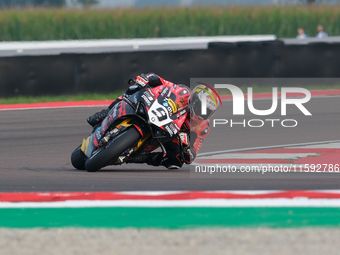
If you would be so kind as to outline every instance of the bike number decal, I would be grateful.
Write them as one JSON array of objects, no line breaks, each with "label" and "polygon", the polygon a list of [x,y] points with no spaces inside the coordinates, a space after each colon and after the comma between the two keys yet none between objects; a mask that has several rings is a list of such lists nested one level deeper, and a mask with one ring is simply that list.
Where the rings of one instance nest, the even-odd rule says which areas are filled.
[{"label": "bike number decal", "polygon": [[151,107],[148,112],[149,116],[150,122],[160,127],[172,122],[172,119],[170,119],[168,110],[162,105],[157,102],[159,101],[155,101]]},{"label": "bike number decal", "polygon": [[165,110],[161,108],[157,108],[156,110],[152,110],[152,112],[155,116],[156,114],[159,122],[160,120],[160,122],[166,119],[167,119],[167,115]]}]

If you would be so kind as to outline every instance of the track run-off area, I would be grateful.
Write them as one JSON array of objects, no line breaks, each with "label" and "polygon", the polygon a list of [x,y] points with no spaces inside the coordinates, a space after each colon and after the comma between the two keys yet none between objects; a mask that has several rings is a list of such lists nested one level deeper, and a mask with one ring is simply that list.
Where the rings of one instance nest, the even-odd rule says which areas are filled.
[{"label": "track run-off area", "polygon": [[[127,164],[119,166],[110,166],[94,173],[76,170],[71,166],[70,157],[72,152],[90,133],[92,129],[86,122],[86,117],[106,107],[110,101],[98,102],[56,103],[33,105],[0,106],[0,114],[1,118],[0,135],[2,143],[0,157],[1,167],[0,190],[0,226],[20,228],[43,227],[146,227],[163,228],[226,227],[299,227],[305,226],[334,227],[340,225],[340,174],[335,171],[311,172],[302,171],[276,172],[231,172],[217,178],[210,175],[196,176],[191,173],[188,164],[179,170],[167,170],[161,167],[152,167],[145,164]],[[223,163],[237,164],[254,163],[284,164],[289,163],[299,164],[327,162],[339,164],[338,156],[340,151],[339,124],[340,90],[324,92],[312,92],[312,99],[305,105],[313,116],[303,116],[298,109],[289,108],[290,118],[298,119],[298,126],[291,128],[264,126],[260,128],[220,126],[211,127],[211,132],[204,142],[197,160],[223,160]],[[257,108],[266,109],[270,107],[271,101],[266,94],[257,95],[254,104]],[[217,111],[213,118],[220,119],[229,118],[224,111]],[[223,97],[223,104],[232,108],[232,101],[227,97]],[[280,119],[280,112],[276,112],[270,117]],[[246,112],[244,118],[250,118],[251,114]]]}]

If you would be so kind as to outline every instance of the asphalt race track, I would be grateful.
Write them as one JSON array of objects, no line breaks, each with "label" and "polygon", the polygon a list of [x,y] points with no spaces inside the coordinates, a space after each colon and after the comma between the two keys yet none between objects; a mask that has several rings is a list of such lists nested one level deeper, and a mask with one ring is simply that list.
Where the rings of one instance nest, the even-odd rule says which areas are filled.
[{"label": "asphalt race track", "polygon": [[[340,189],[340,174],[334,173],[230,173],[227,178],[219,179],[204,179],[190,178],[189,166],[185,166],[180,170],[169,171],[161,167],[151,167],[145,164],[139,165],[132,164],[108,167],[96,173],[90,173],[74,169],[70,162],[70,154],[91,131],[91,127],[86,122],[86,117],[102,108],[74,108],[0,111],[0,136],[1,142],[0,165],[0,192],[69,191],[117,191],[152,190],[267,190],[290,189],[296,190],[303,189]],[[325,141],[340,140],[339,128],[340,124],[339,116],[340,97],[326,97],[314,98],[304,106],[314,115],[305,117],[295,106],[288,106],[287,110],[288,116],[280,116],[279,108],[270,118],[277,119],[296,119],[299,124],[296,128],[273,127],[266,125],[261,128],[239,127],[230,127],[230,125],[219,125],[212,129],[200,152],[204,152],[277,145]],[[233,119],[237,121],[244,119],[267,119],[263,116],[255,116],[247,112],[245,116],[233,117],[222,109],[212,118],[221,119]],[[269,109],[272,100],[257,100],[253,105],[259,109]],[[232,108],[232,101],[225,101],[225,106]]]}]

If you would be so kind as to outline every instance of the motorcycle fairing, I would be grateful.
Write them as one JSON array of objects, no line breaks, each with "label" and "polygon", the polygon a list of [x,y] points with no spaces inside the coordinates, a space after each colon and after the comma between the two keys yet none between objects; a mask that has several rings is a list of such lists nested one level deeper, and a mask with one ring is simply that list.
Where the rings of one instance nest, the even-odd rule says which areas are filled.
[{"label": "motorcycle fairing", "polygon": [[[189,92],[189,88],[185,87],[185,88],[176,85],[172,86],[163,86],[141,90],[131,95],[129,95],[125,98],[137,109],[135,114],[143,114],[148,113],[146,117],[149,121],[150,126],[157,127],[152,130],[161,129],[170,135],[170,137],[177,135],[187,116],[187,102],[190,94]],[[153,134],[155,138],[163,138],[166,136],[159,134],[165,132],[158,132],[158,135],[154,130]],[[144,110],[140,110],[140,106],[144,106]],[[178,94],[185,91],[182,95]]]},{"label": "motorcycle fairing", "polygon": [[[102,123],[90,137],[83,142],[82,149],[86,156],[90,157],[93,152],[112,125],[118,122],[119,119],[130,116],[138,116],[142,115],[138,112],[139,106],[143,107],[146,120],[151,128],[150,130],[154,138],[170,140],[179,133],[181,127],[185,121],[188,113],[185,101],[191,93],[183,92],[187,90],[175,85],[176,86],[162,86],[161,90],[157,87],[152,89],[148,88],[142,89],[131,95],[124,95],[123,100],[114,105]],[[143,131],[136,125],[137,129],[143,137]],[[141,143],[137,147],[141,147]]]},{"label": "motorcycle fairing", "polygon": [[[100,127],[98,127],[96,131],[86,139],[83,139],[82,145],[81,146],[81,150],[87,157],[91,157],[92,153],[94,152],[98,145],[95,145],[97,134],[100,134]],[[132,122],[133,118],[126,118],[125,120],[120,123],[116,126],[117,131],[131,126],[131,125],[135,125]]]},{"label": "motorcycle fairing", "polygon": [[94,145],[97,147],[100,141],[106,133],[107,131],[112,125],[115,121],[124,116],[128,116],[135,115],[135,111],[134,110],[128,103],[123,100],[119,102],[110,110],[107,117],[103,120],[103,121],[100,127],[92,134],[94,137],[93,142],[94,140]]}]

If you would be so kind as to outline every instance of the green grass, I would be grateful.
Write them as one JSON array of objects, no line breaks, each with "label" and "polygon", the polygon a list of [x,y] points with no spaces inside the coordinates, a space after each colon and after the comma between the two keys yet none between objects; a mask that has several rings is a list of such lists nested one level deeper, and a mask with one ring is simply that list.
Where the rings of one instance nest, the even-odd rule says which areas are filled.
[{"label": "green grass", "polygon": [[92,93],[85,94],[71,95],[51,96],[53,95],[34,97],[28,97],[22,96],[6,98],[0,98],[0,104],[10,104],[31,103],[52,102],[60,102],[77,101],[98,100],[113,100],[124,93],[123,90],[122,92],[118,92],[106,94]]},{"label": "green grass", "polygon": [[[69,95],[53,96],[53,95],[33,97],[27,97],[23,96],[4,98],[0,98],[0,104],[12,104],[29,103],[52,102],[61,102],[76,101],[99,100],[113,100],[124,93],[124,90],[119,92],[111,93],[107,94],[95,93],[80,94],[74,95]],[[340,83],[339,85],[329,86],[331,85],[319,86],[299,86],[310,90],[321,90],[340,89]],[[272,92],[272,87],[266,87],[253,85],[253,93],[261,93]],[[232,93],[227,89],[218,89],[218,93],[222,95],[228,95]],[[247,93],[247,87],[240,87],[243,93]],[[279,93],[281,88],[278,88]]]},{"label": "green grass", "polygon": [[0,41],[52,40],[87,39],[120,38],[144,38],[163,37],[196,36],[241,35],[266,34],[275,34],[280,38],[295,37],[297,33],[297,28],[302,27],[312,38],[317,34],[316,28],[318,24],[322,24],[330,36],[340,35],[340,5],[322,6],[295,6],[237,7],[192,7],[160,8],[156,10],[152,8],[138,9],[112,9],[108,10],[88,9],[83,10],[50,8],[34,9],[4,9],[0,11]]}]

